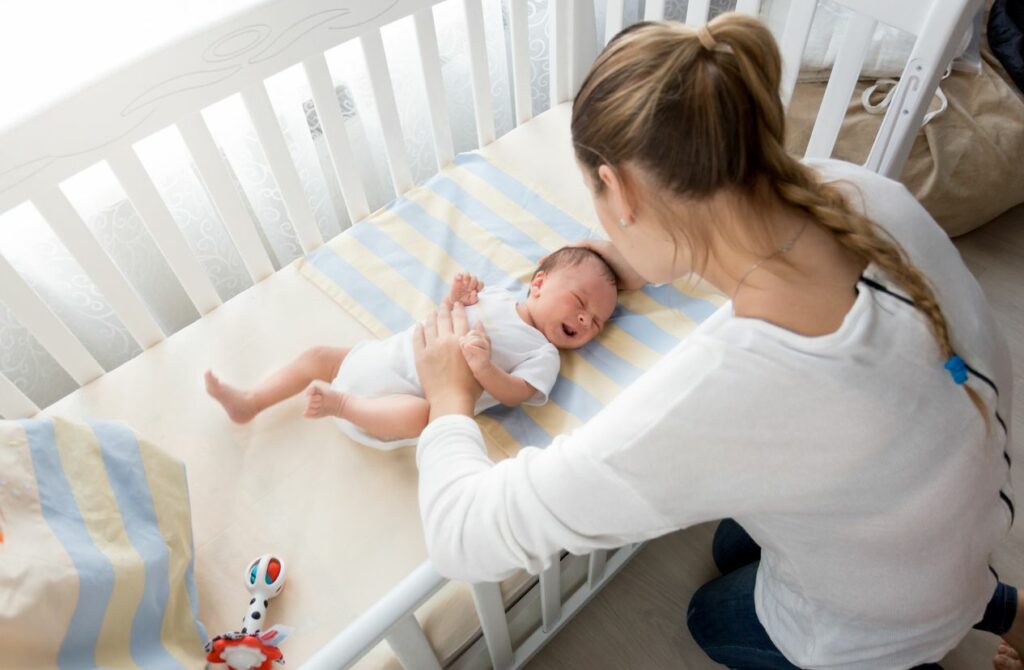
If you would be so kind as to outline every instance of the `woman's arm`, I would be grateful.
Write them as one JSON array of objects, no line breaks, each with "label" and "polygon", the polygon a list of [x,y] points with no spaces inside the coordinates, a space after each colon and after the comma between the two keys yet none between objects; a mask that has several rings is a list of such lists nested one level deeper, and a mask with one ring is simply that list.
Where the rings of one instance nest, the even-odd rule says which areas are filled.
[{"label": "woman's arm", "polygon": [[655,537],[674,528],[610,468],[592,455],[589,442],[595,435],[585,427],[568,436],[562,436],[545,449],[526,447],[515,456],[495,464],[487,457],[479,427],[468,417],[446,416],[432,422],[422,434],[416,451],[420,476],[419,501],[429,555],[437,570],[448,577],[472,582],[501,580],[520,568],[536,574],[548,566],[562,548],[578,555]]}]

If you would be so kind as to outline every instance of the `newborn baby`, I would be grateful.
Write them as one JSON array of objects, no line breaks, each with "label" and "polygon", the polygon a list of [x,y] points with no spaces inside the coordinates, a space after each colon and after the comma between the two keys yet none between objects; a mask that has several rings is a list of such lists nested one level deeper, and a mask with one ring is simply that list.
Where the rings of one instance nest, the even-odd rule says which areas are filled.
[{"label": "newborn baby", "polygon": [[[599,333],[616,306],[616,275],[600,256],[585,248],[565,247],[547,256],[534,275],[525,301],[518,301],[514,292],[486,287],[474,275],[457,274],[446,302],[463,302],[473,329],[461,340],[464,357],[484,391],[476,405],[476,414],[494,405],[544,404],[557,378],[560,364],[558,349],[578,349]],[[248,422],[262,410],[306,389],[307,397],[306,417],[333,416],[341,430],[359,443],[385,450],[414,444],[429,418],[429,406],[423,395],[413,359],[413,326],[385,339],[364,341],[353,347],[317,347],[309,350],[247,392],[222,383],[210,370],[206,374],[206,391],[221,403],[233,421]]]}]

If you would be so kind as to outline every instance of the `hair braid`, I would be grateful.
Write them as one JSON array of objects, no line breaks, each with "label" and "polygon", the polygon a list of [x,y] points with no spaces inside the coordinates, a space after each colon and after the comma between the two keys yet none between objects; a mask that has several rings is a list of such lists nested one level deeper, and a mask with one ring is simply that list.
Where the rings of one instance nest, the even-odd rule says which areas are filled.
[{"label": "hair braid", "polygon": [[[851,208],[846,197],[833,184],[821,182],[809,169],[787,156],[788,164],[774,184],[777,193],[785,202],[806,212],[818,223],[830,231],[841,245],[866,261],[874,263],[896,282],[926,319],[944,361],[954,354],[948,325],[931,284],[922,272],[910,261],[901,245],[872,220]],[[963,388],[989,426],[988,413],[982,400],[975,390],[965,384]]]}]

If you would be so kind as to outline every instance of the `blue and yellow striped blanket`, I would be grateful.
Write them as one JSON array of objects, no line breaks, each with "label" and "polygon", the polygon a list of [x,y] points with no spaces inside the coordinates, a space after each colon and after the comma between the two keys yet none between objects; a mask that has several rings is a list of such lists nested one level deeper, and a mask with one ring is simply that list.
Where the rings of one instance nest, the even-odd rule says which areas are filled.
[{"label": "blue and yellow striped blanket", "polygon": [[202,668],[206,635],[198,621],[193,569],[192,531],[184,464],[137,438],[124,424],[113,422],[76,423],[59,419],[0,421],[0,668]]},{"label": "blue and yellow striped blanket", "polygon": [[[406,328],[429,313],[447,294],[454,274],[468,271],[481,277],[484,283],[524,292],[540,257],[572,241],[590,236],[590,228],[561,209],[548,197],[477,153],[462,154],[442,172],[299,261],[300,271],[381,338]],[[682,283],[620,293],[617,310],[601,335],[579,351],[563,352],[560,376],[544,407],[494,407],[477,418],[482,428],[510,456],[523,445],[546,446],[558,435],[582,424],[725,302],[721,295],[706,288]]]}]

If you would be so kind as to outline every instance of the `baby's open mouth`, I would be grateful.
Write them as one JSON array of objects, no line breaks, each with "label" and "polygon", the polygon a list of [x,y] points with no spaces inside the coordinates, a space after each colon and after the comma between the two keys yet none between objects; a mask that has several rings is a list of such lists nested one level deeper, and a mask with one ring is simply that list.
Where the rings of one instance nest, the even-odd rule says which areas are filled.
[{"label": "baby's open mouth", "polygon": [[562,325],[562,329],[565,334],[570,337],[574,337],[577,332],[567,325],[563,323]]}]

